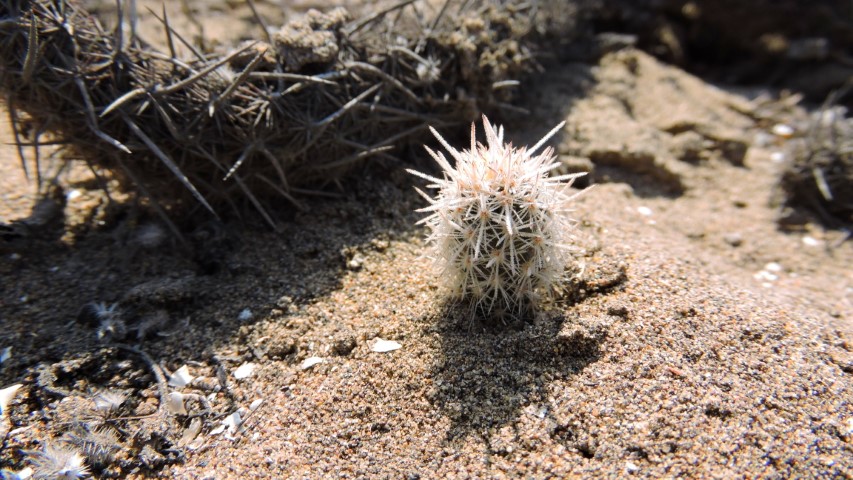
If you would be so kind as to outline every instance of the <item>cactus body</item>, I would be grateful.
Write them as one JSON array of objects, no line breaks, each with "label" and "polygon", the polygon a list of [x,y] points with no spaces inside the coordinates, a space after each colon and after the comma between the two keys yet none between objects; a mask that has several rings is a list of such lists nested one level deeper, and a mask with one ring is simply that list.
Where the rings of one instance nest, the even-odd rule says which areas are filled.
[{"label": "cactus body", "polygon": [[455,150],[432,128],[433,133],[455,161],[454,167],[443,154],[425,147],[443,170],[443,179],[410,170],[408,172],[433,182],[427,187],[439,190],[435,199],[418,189],[431,205],[417,211],[430,214],[418,223],[425,223],[430,229],[428,240],[433,249],[433,257],[440,268],[452,296],[471,303],[476,312],[491,318],[519,317],[533,308],[564,273],[571,225],[566,204],[576,195],[569,195],[567,186],[584,173],[550,177],[549,173],[560,165],[550,147],[535,156],[536,151],[562,127],[562,122],[532,148],[516,148],[503,142],[503,128],[492,125],[484,115],[483,120],[487,141],[485,145],[477,142],[475,128],[472,123],[470,150]]}]

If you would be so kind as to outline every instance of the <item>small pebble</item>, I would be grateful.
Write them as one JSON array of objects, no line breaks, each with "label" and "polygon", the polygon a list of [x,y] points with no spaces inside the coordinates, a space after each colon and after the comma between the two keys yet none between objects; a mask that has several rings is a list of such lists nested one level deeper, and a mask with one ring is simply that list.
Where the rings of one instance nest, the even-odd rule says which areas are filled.
[{"label": "small pebble", "polygon": [[248,362],[243,364],[234,371],[234,376],[237,380],[247,378],[251,376],[256,367],[254,363]]},{"label": "small pebble", "polygon": [[802,238],[803,245],[804,243],[806,246],[815,247],[819,246],[823,243],[821,241],[810,236],[806,236]]},{"label": "small pebble", "polygon": [[639,467],[635,464],[632,462],[626,462],[625,467],[625,471],[630,474],[633,474],[638,472],[639,471]]},{"label": "small pebble", "polygon": [[639,213],[644,216],[650,216],[654,213],[653,212],[649,207],[641,206],[637,208],[638,213]]},{"label": "small pebble", "polygon": [[790,137],[794,134],[794,128],[786,124],[777,124],[772,127],[772,133],[775,135],[786,138]]},{"label": "small pebble", "polygon": [[337,355],[344,356],[349,355],[353,351],[357,344],[356,338],[350,334],[342,334],[334,339],[331,348],[332,352]]},{"label": "small pebble", "polygon": [[778,275],[776,275],[766,270],[762,270],[754,274],[754,278],[758,280],[769,281],[774,281],[778,279]]},{"label": "small pebble", "polygon": [[743,243],[743,239],[742,234],[735,232],[724,235],[724,241],[733,247],[740,247]]},{"label": "small pebble", "polygon": [[253,316],[253,314],[251,310],[247,308],[245,308],[239,313],[238,318],[239,321],[244,322],[251,320]]},{"label": "small pebble", "polygon": [[764,269],[770,272],[772,272],[777,273],[782,271],[783,267],[779,263],[775,262],[770,262],[765,265]]},{"label": "small pebble", "polygon": [[358,252],[347,262],[347,268],[350,270],[356,271],[361,269],[366,259],[362,253]]}]

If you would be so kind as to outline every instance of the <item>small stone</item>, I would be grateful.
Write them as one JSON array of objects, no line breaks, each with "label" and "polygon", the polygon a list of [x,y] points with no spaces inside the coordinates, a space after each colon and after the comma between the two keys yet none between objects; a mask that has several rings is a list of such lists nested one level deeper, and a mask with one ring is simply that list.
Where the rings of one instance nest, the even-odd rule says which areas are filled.
[{"label": "small stone", "polygon": [[805,236],[802,240],[803,244],[807,246],[813,247],[817,247],[822,245],[821,241],[810,236]]},{"label": "small stone", "polygon": [[256,367],[255,363],[248,362],[243,364],[234,371],[234,377],[239,380],[242,379],[247,378],[252,375]]},{"label": "small stone", "polygon": [[761,270],[753,275],[756,280],[762,281],[766,281],[771,282],[776,280],[780,277],[766,270]]},{"label": "small stone", "polygon": [[794,134],[794,130],[791,126],[784,124],[777,124],[772,127],[772,134],[785,138],[789,138]]},{"label": "small stone", "polygon": [[270,339],[266,345],[267,353],[268,356],[273,359],[280,359],[297,351],[297,345],[295,340],[291,337],[284,336],[282,337],[277,337]]},{"label": "small stone", "polygon": [[770,262],[765,265],[764,269],[770,272],[778,273],[782,271],[783,269],[782,265],[776,262]]},{"label": "small stone", "polygon": [[702,159],[703,152],[706,148],[704,139],[701,135],[694,131],[688,131],[683,133],[676,135],[671,139],[670,146],[670,150],[673,155],[680,160],[691,163],[696,163]]},{"label": "small stone", "polygon": [[626,462],[625,467],[625,471],[630,474],[633,474],[638,472],[639,471],[639,467],[635,464],[632,462]]},{"label": "small stone", "polygon": [[741,234],[736,232],[725,234],[724,239],[725,242],[733,247],[740,247],[743,243],[743,238]]},{"label": "small stone", "polygon": [[376,238],[371,241],[371,245],[379,252],[383,252],[390,247],[390,241],[386,238]]},{"label": "small stone", "polygon": [[366,259],[362,253],[358,252],[353,255],[353,256],[347,263],[347,268],[350,270],[356,271],[361,269]]},{"label": "small stone", "polygon": [[350,333],[337,335],[334,339],[331,348],[332,352],[337,355],[344,356],[349,355],[353,351],[357,344],[355,336]]},{"label": "small stone", "polygon": [[649,207],[641,206],[637,208],[637,212],[644,216],[650,216],[654,213],[653,212]]},{"label": "small stone", "polygon": [[244,322],[251,320],[253,318],[253,314],[251,310],[247,308],[245,308],[239,313],[238,318],[239,321]]},{"label": "small stone", "polygon": [[279,298],[275,303],[277,308],[280,309],[282,314],[285,314],[289,312],[293,305],[293,301],[292,297],[286,295]]}]

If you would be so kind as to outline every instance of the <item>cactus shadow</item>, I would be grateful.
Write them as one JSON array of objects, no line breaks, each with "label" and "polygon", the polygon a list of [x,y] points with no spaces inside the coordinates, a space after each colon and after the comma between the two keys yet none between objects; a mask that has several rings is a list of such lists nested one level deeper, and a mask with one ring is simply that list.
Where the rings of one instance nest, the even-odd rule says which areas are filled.
[{"label": "cactus shadow", "polygon": [[461,307],[447,304],[443,306],[437,326],[441,343],[439,360],[432,366],[431,376],[437,391],[432,403],[453,421],[445,436],[448,442],[462,441],[471,436],[478,437],[493,451],[491,439],[502,427],[516,423],[525,412],[537,415],[548,415],[548,386],[552,381],[571,377],[597,361],[601,355],[599,346],[606,336],[606,329],[572,325],[566,330],[567,315],[565,311],[540,313],[526,320],[504,325],[486,325],[480,320],[472,320]]}]

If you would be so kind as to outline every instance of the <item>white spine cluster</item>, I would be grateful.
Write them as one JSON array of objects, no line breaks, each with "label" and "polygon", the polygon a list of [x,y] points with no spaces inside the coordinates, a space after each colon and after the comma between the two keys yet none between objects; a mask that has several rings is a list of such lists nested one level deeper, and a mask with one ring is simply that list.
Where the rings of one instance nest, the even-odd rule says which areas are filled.
[{"label": "white spine cluster", "polygon": [[74,480],[87,477],[89,476],[89,469],[84,463],[84,457],[75,449],[69,447],[47,444],[42,451],[36,453],[33,458],[34,467],[33,478],[36,480],[48,479],[53,480]]},{"label": "white spine cluster", "polygon": [[455,168],[442,154],[425,147],[443,170],[443,178],[438,178],[415,171],[408,171],[433,183],[427,187],[439,190],[435,199],[417,189],[430,205],[417,211],[430,214],[419,222],[427,224],[431,231],[427,241],[433,245],[433,255],[454,297],[471,301],[478,312],[490,317],[518,317],[549,293],[555,281],[562,277],[566,264],[571,225],[567,205],[578,193],[570,195],[567,188],[583,173],[554,176],[548,175],[560,165],[550,147],[539,154],[535,154],[565,123],[560,124],[531,148],[516,148],[503,142],[503,127],[494,126],[483,116],[487,142],[483,145],[476,141],[475,125],[471,124],[471,149],[459,151],[453,148],[431,127],[432,132],[455,161]]}]

